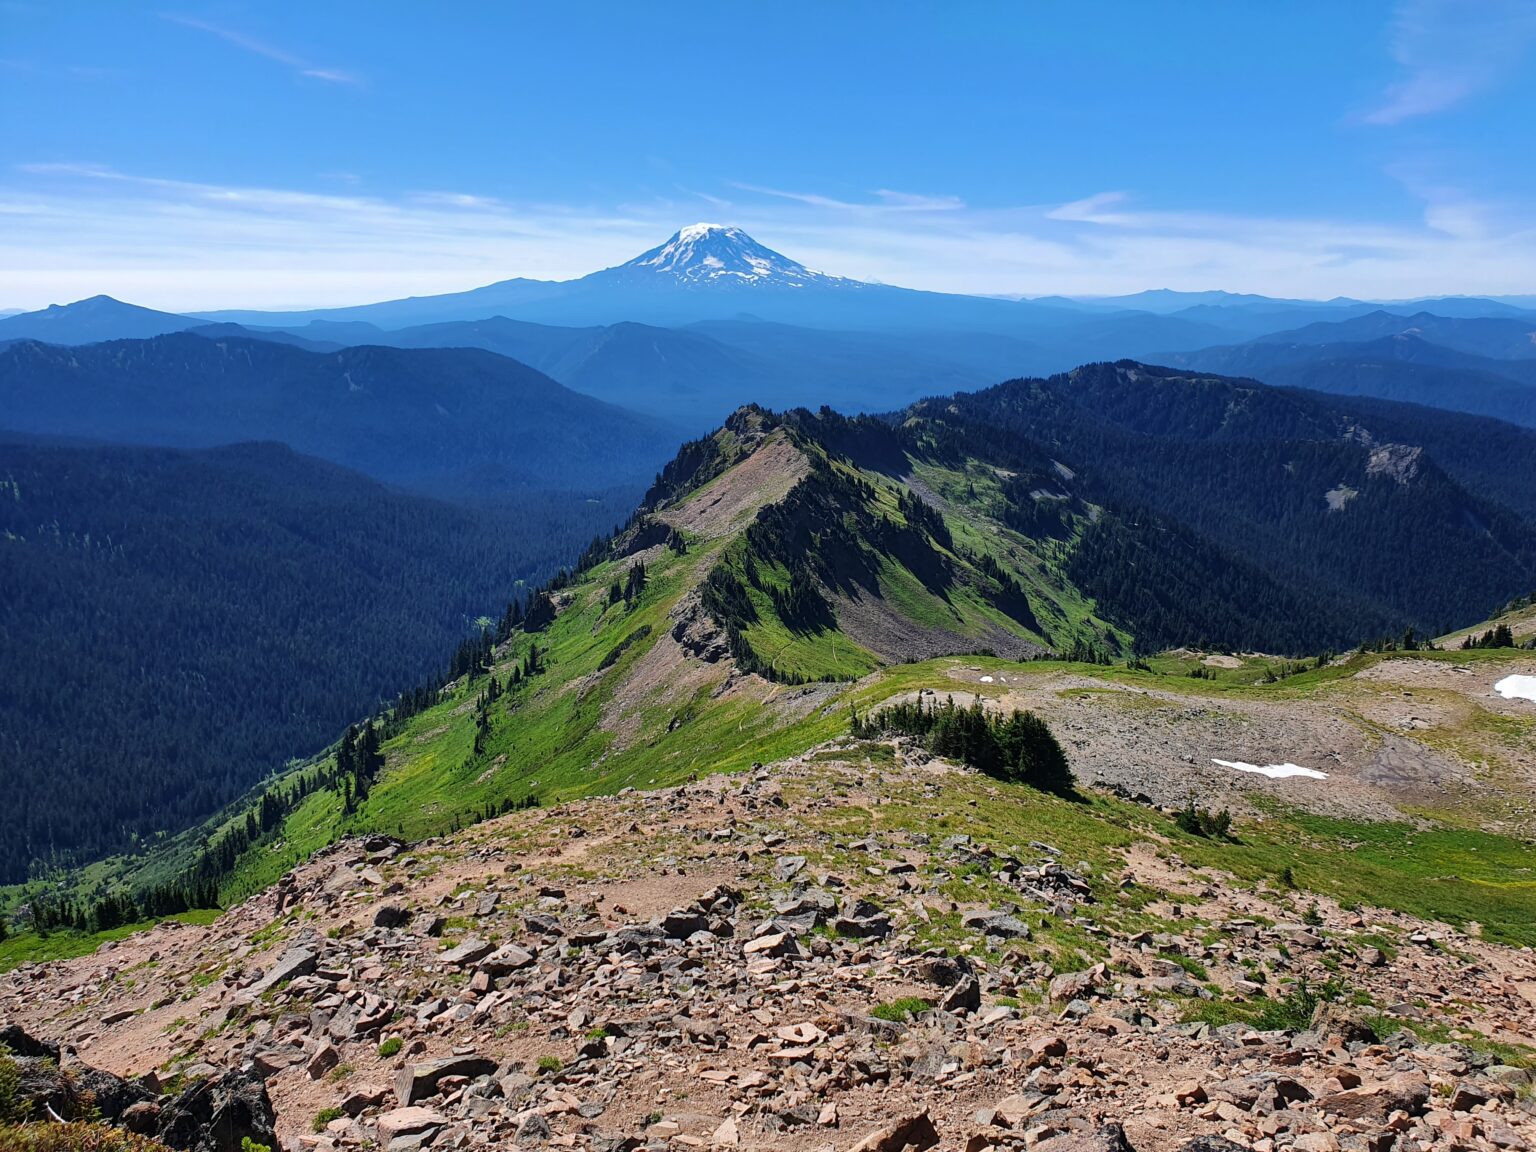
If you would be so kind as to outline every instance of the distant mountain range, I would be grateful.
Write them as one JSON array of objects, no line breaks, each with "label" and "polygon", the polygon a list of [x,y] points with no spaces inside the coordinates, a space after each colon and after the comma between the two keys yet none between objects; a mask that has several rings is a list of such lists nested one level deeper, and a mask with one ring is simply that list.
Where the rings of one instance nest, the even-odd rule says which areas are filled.
[{"label": "distant mountain range", "polygon": [[[978,333],[876,333],[805,328],[756,320],[712,320],[675,328],[626,322],[578,329],[493,317],[384,331],[362,322],[317,322],[289,331],[245,330],[246,336],[303,340],[314,345],[377,344],[399,347],[474,347],[520,360],[580,392],[696,429],[714,424],[737,405],[750,401],[777,408],[829,404],[844,410],[878,411],[938,388],[978,388],[1044,363],[1040,350],[1023,339]],[[202,336],[211,330],[206,327],[189,330]]]},{"label": "distant mountain range", "polygon": [[203,337],[181,331],[144,340],[120,340],[72,348],[27,341],[0,346],[0,383],[4,427],[13,432],[190,448],[254,440],[275,441],[399,486],[453,498],[487,497],[514,490],[584,490],[646,481],[673,451],[679,435],[670,427],[570,390],[522,363],[472,348],[397,349],[372,346],[319,352],[269,340]]},{"label": "distant mountain range", "polygon": [[1180,368],[1251,377],[1270,383],[1344,394],[1372,396],[1491,416],[1536,428],[1536,316],[1445,317],[1425,312],[1404,316],[1378,310],[1359,316],[1265,335],[1246,343],[1152,357],[1157,362]]},{"label": "distant mountain range", "polygon": [[[1518,372],[1511,392],[1487,363],[1454,363],[1348,347],[1402,334],[1489,361],[1536,358],[1536,312],[1518,306],[1529,300],[1456,297],[1384,305],[1345,298],[1308,301],[1223,292],[1152,291],[1108,298],[1014,300],[919,291],[827,275],[762,245],[738,228],[698,223],[623,264],[568,281],[508,280],[464,292],[302,312],[219,311],[178,317],[101,297],[0,319],[0,343],[22,339],[74,345],[187,331],[204,337],[262,339],[325,354],[362,344],[410,348],[478,348],[523,362],[572,389],[698,431],[745,402],[778,407],[829,405],[843,411],[889,411],[935,391],[977,389],[1011,377],[1048,374],[1089,362],[1130,358],[1212,371],[1251,373],[1264,381],[1417,401],[1524,421],[1531,420]],[[1232,350],[1255,342],[1317,347],[1317,353]]]},{"label": "distant mountain range", "polygon": [[1260,340],[1270,343],[1322,344],[1375,339],[1388,336],[1410,335],[1469,354],[1504,359],[1536,359],[1536,315],[1463,317],[1449,317],[1423,311],[1404,316],[1381,309],[1367,314],[1334,323],[1315,323],[1298,329],[1269,334]]}]

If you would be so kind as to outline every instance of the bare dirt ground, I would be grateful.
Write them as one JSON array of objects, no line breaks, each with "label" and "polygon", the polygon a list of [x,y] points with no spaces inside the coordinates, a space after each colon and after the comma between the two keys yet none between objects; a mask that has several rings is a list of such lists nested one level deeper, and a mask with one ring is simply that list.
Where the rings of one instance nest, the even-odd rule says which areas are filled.
[{"label": "bare dirt ground", "polygon": [[809,473],[809,462],[782,434],[769,435],[748,458],[717,479],[707,484],[688,500],[662,513],[660,518],[679,529],[699,534],[708,539],[715,539],[738,532],[761,507],[782,499],[796,483]]},{"label": "bare dirt ground", "polygon": [[[1320,898],[1301,921],[1295,895],[1239,884],[1146,837],[1090,871],[1048,845],[966,835],[965,812],[984,813],[991,785],[940,761],[907,762],[900,745],[887,765],[841,761],[830,748],[753,773],[512,815],[408,848],[382,839],[336,845],[207,928],[166,925],[78,959],[0,976],[0,1020],[65,1043],[73,1058],[126,1075],[212,1066],[257,1068],[276,1106],[284,1148],[417,1147],[397,1126],[420,1120],[433,1148],[621,1147],[843,1149],[1046,1147],[1047,1152],[1114,1152],[1099,1127],[1117,1121],[1141,1152],[1172,1152],[1196,1137],[1223,1137],[1255,1152],[1518,1150],[1536,1136],[1529,1075],[1471,1046],[1435,1042],[1446,1034],[1530,1044],[1536,956],[1388,910],[1343,908]],[[1314,1022],[1271,1031],[1183,1022],[1213,989],[1244,999],[1301,981],[1332,981],[1419,1024],[1425,1036],[1374,1037],[1342,997]],[[1072,701],[1065,682],[1021,690],[1020,702]],[[345,1109],[316,1135],[310,1121],[331,1106]],[[913,817],[946,803],[943,827]],[[401,1052],[381,1057],[378,1044],[393,1037]],[[917,1127],[883,1134],[899,1118]]]},{"label": "bare dirt ground", "polygon": [[[988,671],[959,661],[950,671],[956,703],[967,706],[977,692],[991,706],[1034,710],[1050,722],[1084,780],[1145,795],[1162,805],[1180,806],[1187,801],[1254,813],[1256,800],[1269,799],[1329,815],[1376,819],[1399,818],[1426,811],[1466,810],[1505,830],[1536,834],[1536,747],[1520,725],[1500,730],[1497,721],[1536,714],[1536,705],[1497,697],[1491,685],[1509,669],[1478,666],[1468,669],[1422,660],[1394,659],[1306,693],[1255,695],[1191,692],[1176,683],[1165,689],[1134,686],[1082,674]],[[1273,779],[1216,765],[1217,759],[1261,765],[1290,763],[1325,772],[1329,779]]]}]

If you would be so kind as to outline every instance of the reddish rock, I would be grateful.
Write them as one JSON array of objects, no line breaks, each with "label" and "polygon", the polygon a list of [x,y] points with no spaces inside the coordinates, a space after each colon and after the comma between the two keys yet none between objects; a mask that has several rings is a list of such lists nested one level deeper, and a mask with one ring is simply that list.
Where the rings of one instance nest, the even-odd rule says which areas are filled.
[{"label": "reddish rock", "polygon": [[400,1136],[424,1133],[440,1127],[447,1123],[447,1117],[433,1109],[413,1106],[397,1109],[380,1116],[376,1125],[379,1143],[386,1147],[391,1141]]},{"label": "reddish rock", "polygon": [[852,1147],[848,1152],[904,1152],[909,1149],[913,1152],[921,1152],[938,1144],[939,1136],[927,1110],[900,1118],[893,1123],[869,1134]]},{"label": "reddish rock", "polygon": [[1410,1115],[1417,1115],[1423,1112],[1428,1102],[1430,1093],[1428,1081],[1422,1075],[1410,1073],[1397,1076],[1386,1082],[1357,1088],[1331,1094],[1320,1099],[1316,1105],[1321,1111],[1351,1119],[1386,1120],[1394,1111],[1401,1111]]}]

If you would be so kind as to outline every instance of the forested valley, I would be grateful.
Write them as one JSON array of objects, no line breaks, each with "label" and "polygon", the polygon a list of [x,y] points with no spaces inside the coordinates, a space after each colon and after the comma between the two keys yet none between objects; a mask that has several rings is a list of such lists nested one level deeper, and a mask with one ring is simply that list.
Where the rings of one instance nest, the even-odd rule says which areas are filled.
[{"label": "forested valley", "polygon": [[34,865],[64,865],[131,848],[204,818],[295,757],[317,751],[355,719],[447,668],[456,643],[502,613],[522,588],[543,581],[628,514],[639,494],[629,490],[518,494],[470,509],[407,494],[276,444],[249,444],[205,450],[42,444],[15,439],[0,443],[0,716],[0,753],[9,789],[0,822],[0,882],[22,881]]}]

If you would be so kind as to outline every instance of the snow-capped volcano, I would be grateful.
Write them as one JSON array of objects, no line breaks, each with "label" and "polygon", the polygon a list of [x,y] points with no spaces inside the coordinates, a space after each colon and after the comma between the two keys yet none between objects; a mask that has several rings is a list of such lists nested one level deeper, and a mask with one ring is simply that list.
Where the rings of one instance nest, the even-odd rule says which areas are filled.
[{"label": "snow-capped volcano", "polygon": [[747,284],[773,286],[827,285],[849,283],[841,278],[820,273],[760,244],[740,228],[716,224],[700,223],[684,227],[663,244],[610,271],[628,273],[658,273],[688,285],[718,285]]}]

